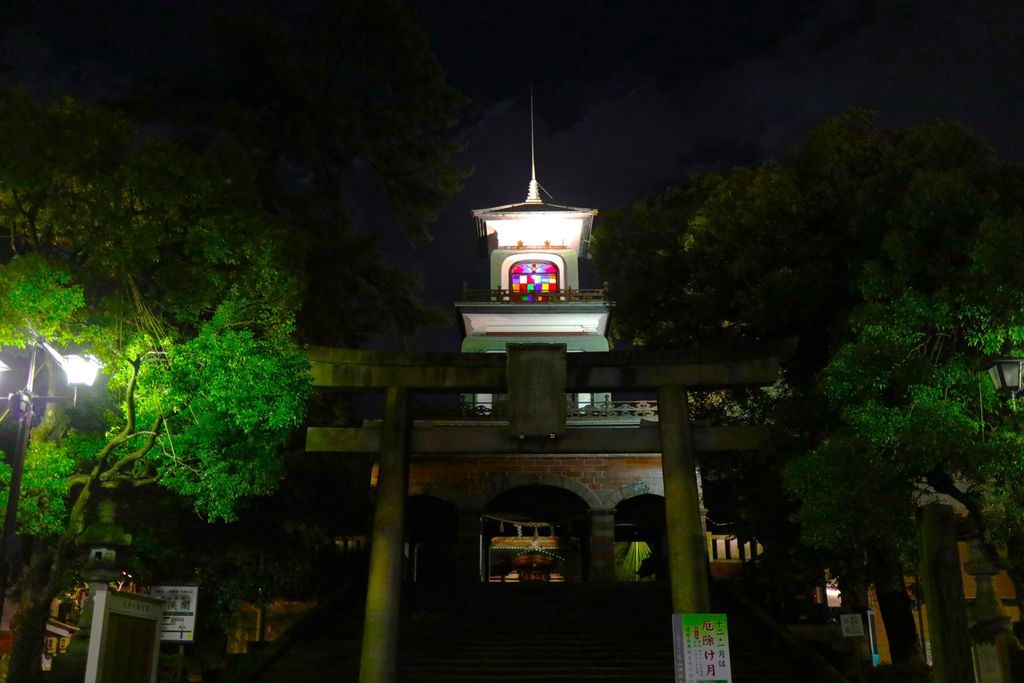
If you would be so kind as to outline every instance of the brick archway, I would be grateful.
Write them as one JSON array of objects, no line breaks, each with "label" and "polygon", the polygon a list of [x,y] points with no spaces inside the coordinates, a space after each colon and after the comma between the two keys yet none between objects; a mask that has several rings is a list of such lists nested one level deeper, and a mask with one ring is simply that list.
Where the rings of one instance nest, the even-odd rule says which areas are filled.
[{"label": "brick archway", "polygon": [[490,479],[482,488],[485,501],[489,501],[500,494],[518,487],[536,485],[557,487],[572,492],[582,499],[591,510],[606,508],[601,498],[591,489],[579,481],[563,475],[550,473],[511,473]]},{"label": "brick archway", "polygon": [[418,496],[429,496],[443,500],[452,504],[460,511],[468,509],[467,504],[467,497],[465,492],[453,486],[442,484],[430,483],[432,484],[418,485],[410,484],[408,489],[407,498]]},{"label": "brick archway", "polygon": [[604,505],[610,508],[614,508],[624,501],[637,496],[644,495],[655,495],[664,498],[664,483],[662,477],[653,477],[625,485],[618,489],[603,492]]}]

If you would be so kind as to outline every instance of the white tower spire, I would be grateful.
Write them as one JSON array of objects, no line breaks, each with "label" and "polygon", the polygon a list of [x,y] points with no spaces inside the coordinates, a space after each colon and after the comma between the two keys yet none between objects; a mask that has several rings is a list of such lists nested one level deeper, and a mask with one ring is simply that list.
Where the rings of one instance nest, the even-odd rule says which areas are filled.
[{"label": "white tower spire", "polygon": [[527,197],[525,201],[529,204],[538,204],[543,202],[540,196],[540,187],[536,178],[535,157],[534,124],[534,112],[533,89],[531,84],[530,97],[531,129],[531,180],[529,184]]}]

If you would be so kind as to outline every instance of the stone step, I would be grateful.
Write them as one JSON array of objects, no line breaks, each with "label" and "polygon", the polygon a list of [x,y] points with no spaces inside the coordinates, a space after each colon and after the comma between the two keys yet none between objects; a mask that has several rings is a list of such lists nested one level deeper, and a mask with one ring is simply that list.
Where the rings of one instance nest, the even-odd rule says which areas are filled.
[{"label": "stone step", "polygon": [[[474,683],[510,681],[586,683],[674,682],[669,589],[665,584],[565,584],[541,584],[449,586],[410,585],[404,590],[397,681],[412,683]],[[264,683],[357,681],[360,644],[359,624],[352,614],[363,609],[360,602],[334,615],[312,636],[298,642],[258,679]],[[729,614],[733,676],[734,683],[809,681],[807,672],[789,670],[792,657],[762,626],[720,596],[714,606]]]}]

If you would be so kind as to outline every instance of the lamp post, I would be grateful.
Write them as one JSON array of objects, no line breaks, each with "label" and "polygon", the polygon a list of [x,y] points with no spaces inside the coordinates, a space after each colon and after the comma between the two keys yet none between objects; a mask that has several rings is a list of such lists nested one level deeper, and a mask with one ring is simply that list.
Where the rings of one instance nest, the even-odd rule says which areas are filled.
[{"label": "lamp post", "polygon": [[[91,385],[102,365],[94,358],[74,355],[63,356],[41,338],[31,344],[28,374],[24,389],[8,396],[9,413],[18,421],[18,433],[14,451],[10,459],[11,475],[2,536],[0,536],[0,620],[3,616],[11,568],[16,558],[13,548],[16,535],[17,514],[25,459],[32,425],[34,402],[50,402],[57,398],[35,396],[33,391],[37,360],[37,352],[41,348],[51,355],[64,372],[68,382],[74,386],[80,384]],[[0,372],[11,369],[0,361]]]}]

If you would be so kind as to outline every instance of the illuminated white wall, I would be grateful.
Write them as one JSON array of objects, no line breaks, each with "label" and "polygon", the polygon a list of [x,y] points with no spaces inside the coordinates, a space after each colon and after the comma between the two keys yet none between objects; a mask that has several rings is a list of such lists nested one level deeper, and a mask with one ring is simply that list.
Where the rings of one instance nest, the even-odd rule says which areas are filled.
[{"label": "illuminated white wall", "polygon": [[578,251],[580,246],[580,239],[583,226],[583,219],[549,214],[525,214],[520,217],[485,221],[488,233],[497,235],[497,247],[517,247],[520,242],[527,247],[539,247],[547,243],[551,246],[568,248]]},{"label": "illuminated white wall", "polygon": [[584,334],[604,336],[607,332],[608,316],[607,310],[589,311],[585,312],[559,309],[558,313],[546,312],[528,312],[530,304],[524,306],[496,307],[491,311],[467,312],[462,313],[467,336],[491,334]]}]

